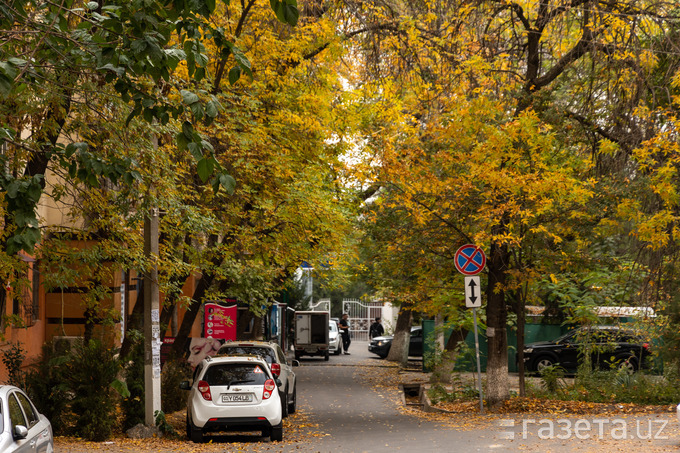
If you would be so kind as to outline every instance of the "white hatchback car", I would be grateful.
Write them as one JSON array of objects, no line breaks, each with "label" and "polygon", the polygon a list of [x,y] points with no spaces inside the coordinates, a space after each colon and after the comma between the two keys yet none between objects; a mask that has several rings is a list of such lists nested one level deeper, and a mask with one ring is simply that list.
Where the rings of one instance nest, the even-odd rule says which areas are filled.
[{"label": "white hatchback car", "polygon": [[266,361],[258,357],[208,357],[196,367],[192,386],[188,381],[181,382],[180,388],[190,391],[187,403],[187,418],[186,423],[187,435],[193,442],[201,443],[205,433],[224,431],[261,431],[263,436],[268,436],[273,441],[281,441],[283,436],[282,408],[276,381]]},{"label": "white hatchback car", "polygon": [[0,385],[0,452],[6,453],[21,452],[54,453],[52,426],[48,419],[38,412],[26,394],[17,387],[9,385]]},{"label": "white hatchback car", "polygon": [[339,332],[337,321],[330,319],[329,322],[329,351],[335,355],[339,355],[342,351],[342,341],[341,336]]}]

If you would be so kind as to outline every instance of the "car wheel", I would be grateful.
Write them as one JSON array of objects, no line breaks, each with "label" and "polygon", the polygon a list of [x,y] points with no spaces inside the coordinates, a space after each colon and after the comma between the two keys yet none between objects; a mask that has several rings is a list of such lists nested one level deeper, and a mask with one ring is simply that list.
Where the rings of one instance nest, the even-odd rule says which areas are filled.
[{"label": "car wheel", "polygon": [[340,355],[342,351],[342,346],[340,345],[339,344],[334,353],[334,355]]},{"label": "car wheel", "polygon": [[329,361],[330,353],[327,351],[324,356],[324,360],[327,361]]},{"label": "car wheel", "polygon": [[286,418],[287,417],[289,412],[288,409],[287,393],[287,389],[282,393],[280,393],[280,396],[282,408],[282,418]]},{"label": "car wheel", "polygon": [[296,411],[296,386],[294,386],[293,390],[292,399],[292,403],[291,401],[288,405],[288,413],[290,414],[294,414]]},{"label": "car wheel", "polygon": [[617,360],[617,369],[622,372],[624,372],[630,375],[634,374],[638,369],[638,363],[636,357],[627,357],[623,356]]},{"label": "car wheel", "polygon": [[191,441],[195,443],[203,443],[203,433],[201,429],[193,425],[193,423],[189,419],[187,415],[187,429],[188,433],[187,434]]},{"label": "car wheel", "polygon": [[270,440],[273,442],[279,442],[283,440],[283,426],[281,422],[280,424],[271,428]]},{"label": "car wheel", "polygon": [[540,372],[545,368],[553,366],[557,363],[555,361],[552,357],[548,356],[539,356],[534,362],[533,370]]},{"label": "car wheel", "polygon": [[296,352],[295,355],[295,359],[298,360],[300,359],[301,355],[300,353]]}]

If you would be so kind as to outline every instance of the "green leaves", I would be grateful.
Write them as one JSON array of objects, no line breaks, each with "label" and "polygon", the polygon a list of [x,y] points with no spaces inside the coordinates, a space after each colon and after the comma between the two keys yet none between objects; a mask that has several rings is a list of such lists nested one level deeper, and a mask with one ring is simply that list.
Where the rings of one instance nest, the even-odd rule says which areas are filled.
[{"label": "green leaves", "polygon": [[284,23],[286,23],[292,26],[296,26],[299,16],[299,12],[297,8],[297,4],[296,0],[270,0],[271,7],[275,13],[278,20]]},{"label": "green leaves", "polygon": [[[192,123],[185,121],[182,125],[182,131],[176,135],[177,144],[180,150],[189,150],[196,162],[197,173],[201,181],[205,183],[212,179],[211,184],[216,194],[219,190],[221,186],[229,193],[233,193],[235,185],[235,179],[224,172],[220,164],[216,159],[214,155],[214,150],[211,144],[207,140],[203,139],[199,133],[195,131]],[[185,100],[197,102],[191,93],[187,93]]]},{"label": "green leaves", "polygon": [[25,60],[17,58],[10,58],[6,61],[0,61],[0,93],[7,97],[11,93],[14,85],[14,78],[19,74],[19,67],[24,65],[27,63]]},{"label": "green leaves", "polygon": [[15,229],[7,242],[7,253],[14,254],[21,250],[32,251],[40,236],[39,224],[36,213],[36,206],[42,194],[42,175],[36,175],[31,177],[13,178],[9,175],[4,174],[0,176],[0,187],[5,193],[5,197],[8,212],[12,213]]}]

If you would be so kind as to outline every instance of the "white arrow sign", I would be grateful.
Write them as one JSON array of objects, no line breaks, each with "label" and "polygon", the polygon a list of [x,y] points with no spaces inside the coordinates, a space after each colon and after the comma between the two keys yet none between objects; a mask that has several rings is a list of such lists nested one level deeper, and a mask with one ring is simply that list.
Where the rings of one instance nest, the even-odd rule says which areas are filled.
[{"label": "white arrow sign", "polygon": [[480,277],[478,276],[466,276],[464,280],[465,290],[465,295],[466,307],[471,308],[476,308],[481,307],[482,300],[481,296]]}]

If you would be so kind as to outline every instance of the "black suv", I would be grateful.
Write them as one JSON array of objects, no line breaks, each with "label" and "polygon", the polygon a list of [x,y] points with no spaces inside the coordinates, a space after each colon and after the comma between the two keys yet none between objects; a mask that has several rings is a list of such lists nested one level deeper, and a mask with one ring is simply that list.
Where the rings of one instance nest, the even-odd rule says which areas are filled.
[{"label": "black suv", "polygon": [[649,350],[649,343],[643,340],[641,336],[632,331],[615,326],[592,326],[577,328],[554,340],[529,344],[525,346],[524,353],[525,370],[532,372],[539,372],[547,366],[558,365],[568,371],[575,371],[581,361],[585,345],[589,343],[593,365],[596,365],[605,370],[613,366],[626,369],[631,373],[648,366]]}]

